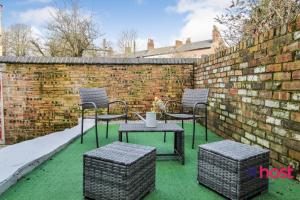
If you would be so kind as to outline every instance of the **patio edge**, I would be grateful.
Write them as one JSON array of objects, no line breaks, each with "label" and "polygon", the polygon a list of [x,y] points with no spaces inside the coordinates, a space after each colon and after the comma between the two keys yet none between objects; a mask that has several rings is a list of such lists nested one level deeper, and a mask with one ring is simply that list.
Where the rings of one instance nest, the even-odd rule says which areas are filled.
[{"label": "patio edge", "polygon": [[[36,157],[33,157],[19,166],[18,167],[18,168],[4,179],[0,181],[0,198],[2,193],[3,193],[13,185],[21,178],[25,175],[30,172],[38,166],[63,149],[80,136],[80,124],[76,126],[69,129],[66,129],[63,131],[56,132],[27,141],[12,145],[0,149],[0,157],[2,152],[8,148],[11,148],[7,151],[13,154],[15,149],[14,148],[15,145],[23,145],[25,150],[27,146],[34,145],[32,144],[38,140],[46,140],[50,137],[53,136],[52,140],[54,141],[63,134],[65,135],[67,134],[71,134],[68,132],[73,131],[77,131],[72,136],[65,138],[65,141],[57,141],[63,143],[60,143],[55,147],[44,153]],[[94,121],[92,120],[86,120],[85,124],[84,131],[87,131],[91,129],[94,125]],[[16,159],[12,161],[17,165],[17,161]],[[0,174],[2,171],[0,166],[0,168]],[[26,142],[28,144],[24,145],[25,142]],[[59,135],[56,137],[54,136]],[[0,159],[1,161],[1,156]]]}]

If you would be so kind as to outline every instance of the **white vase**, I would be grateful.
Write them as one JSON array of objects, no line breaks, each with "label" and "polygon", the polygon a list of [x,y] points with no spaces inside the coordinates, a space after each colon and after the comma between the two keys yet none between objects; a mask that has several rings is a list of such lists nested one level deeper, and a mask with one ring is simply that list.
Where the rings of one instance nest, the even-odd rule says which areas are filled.
[{"label": "white vase", "polygon": [[156,127],[157,125],[156,116],[156,112],[146,112],[146,122],[145,122],[147,127]]}]

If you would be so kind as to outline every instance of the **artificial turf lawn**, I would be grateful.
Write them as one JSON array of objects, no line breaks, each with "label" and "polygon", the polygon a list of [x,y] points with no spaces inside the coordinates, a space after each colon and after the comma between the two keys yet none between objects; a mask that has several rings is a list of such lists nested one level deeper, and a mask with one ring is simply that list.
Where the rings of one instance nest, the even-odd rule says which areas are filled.
[{"label": "artificial turf lawn", "polygon": [[[49,160],[21,179],[17,184],[13,186],[0,197],[1,200],[69,200],[78,200],[83,199],[82,194],[82,154],[95,148],[95,140],[94,129],[90,129],[84,137],[84,144],[80,144],[80,139],[76,140],[65,149],[60,152]],[[201,199],[205,200],[216,199],[225,199],[213,191],[203,186],[197,184],[196,178],[197,176],[197,148],[191,149],[191,139],[192,125],[189,123],[185,123],[185,165],[183,166],[177,161],[157,161],[156,169],[156,188],[153,192],[146,196],[146,200],[162,199],[179,200],[186,200]],[[269,191],[256,197],[255,199],[271,200],[282,199],[299,199],[300,195],[300,183],[295,181],[284,179],[277,179],[269,181]],[[148,145],[157,147],[158,152],[172,151],[173,134],[168,133],[167,138],[167,143],[163,143],[163,133],[129,133],[129,142]],[[110,125],[109,130],[109,138],[105,140],[105,126],[100,126],[100,142],[101,146],[117,140],[117,135],[118,125]],[[197,125],[196,144],[204,143],[204,128]],[[222,138],[210,132],[209,133],[209,142],[222,140]]]}]

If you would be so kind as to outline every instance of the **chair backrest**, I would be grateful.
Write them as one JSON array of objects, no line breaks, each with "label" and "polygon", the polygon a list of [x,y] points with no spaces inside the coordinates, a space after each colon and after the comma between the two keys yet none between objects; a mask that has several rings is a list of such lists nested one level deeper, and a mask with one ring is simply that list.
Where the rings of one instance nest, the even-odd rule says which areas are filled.
[{"label": "chair backrest", "polygon": [[193,108],[193,107],[196,102],[207,103],[208,101],[208,97],[209,89],[185,89],[182,98],[182,104],[184,108]]},{"label": "chair backrest", "polygon": [[[108,98],[105,88],[80,88],[79,90],[81,101],[81,103],[92,102],[93,102],[96,104],[97,108],[107,108],[108,106],[109,99]],[[90,109],[95,107],[91,104],[85,104],[87,105],[83,105],[83,109]]]}]

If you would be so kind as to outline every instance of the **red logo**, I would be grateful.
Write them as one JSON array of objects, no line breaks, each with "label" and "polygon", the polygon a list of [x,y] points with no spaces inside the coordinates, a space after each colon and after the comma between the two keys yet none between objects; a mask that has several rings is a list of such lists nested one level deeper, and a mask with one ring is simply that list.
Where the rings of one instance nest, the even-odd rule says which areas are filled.
[{"label": "red logo", "polygon": [[260,165],[259,172],[259,177],[262,178],[271,178],[275,179],[279,178],[284,179],[286,178],[291,179],[295,178],[292,176],[293,168],[290,166],[286,167],[288,168],[283,168],[277,169],[279,168],[273,168],[269,170],[268,168],[264,168],[261,166]]}]

